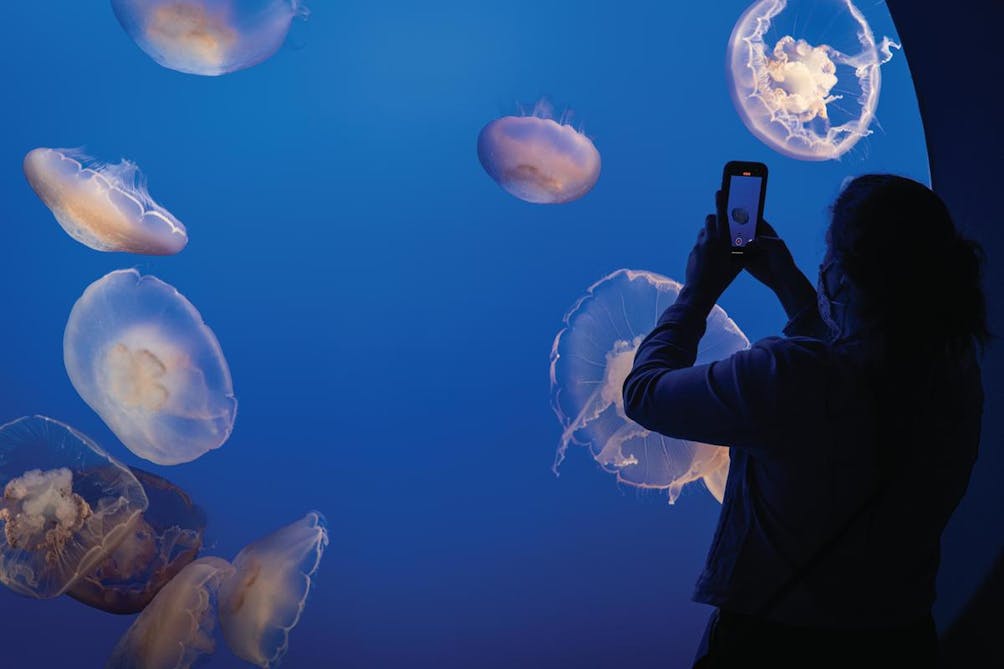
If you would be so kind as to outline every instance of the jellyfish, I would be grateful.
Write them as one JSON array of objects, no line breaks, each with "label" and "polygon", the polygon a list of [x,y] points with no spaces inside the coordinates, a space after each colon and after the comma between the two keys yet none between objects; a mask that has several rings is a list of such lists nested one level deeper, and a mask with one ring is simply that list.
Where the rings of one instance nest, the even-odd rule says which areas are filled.
[{"label": "jellyfish", "polygon": [[113,271],[89,286],[73,307],[64,332],[64,362],[70,380],[82,399],[98,414],[126,447],[141,458],[164,466],[191,461],[224,444],[231,434],[237,410],[229,368],[217,339],[193,305],[173,287],[153,276],[142,276],[135,270]]},{"label": "jellyfish", "polygon": [[208,76],[216,76],[251,67],[266,60],[276,53],[285,41],[295,18],[307,16],[308,12],[300,0],[112,0],[112,7],[121,25],[142,50],[163,67],[185,73]]},{"label": "jellyfish", "polygon": [[[666,490],[670,503],[675,503],[684,485],[701,479],[714,497],[721,501],[729,463],[728,448],[667,437],[647,430],[626,417],[621,390],[641,341],[654,327],[661,313],[675,301],[681,287],[676,281],[651,272],[623,269],[613,272],[590,287],[565,316],[565,326],[555,338],[552,349],[550,371],[552,406],[563,428],[554,466],[556,474],[570,444],[587,445],[595,461],[619,480],[634,487]],[[720,360],[749,346],[749,340],[717,304],[708,316],[706,332],[699,345],[697,364]]]},{"label": "jellyfish", "polygon": [[880,67],[892,57],[891,49],[901,47],[886,36],[878,44],[863,14],[850,0],[759,0],[748,8],[735,25],[727,49],[727,72],[732,99],[743,122],[756,137],[781,154],[797,159],[818,161],[838,158],[871,132],[870,127],[878,104],[881,80]]},{"label": "jellyfish", "polygon": [[105,669],[188,669],[204,656],[215,652],[214,630],[217,624],[216,597],[221,584],[233,573],[233,567],[225,560],[215,557],[205,557],[190,563],[162,589],[137,618],[117,644]]},{"label": "jellyfish", "polygon": [[40,599],[60,596],[114,552],[132,530],[148,503],[143,488],[129,469],[106,454],[88,438],[67,425],[43,416],[22,417],[0,427],[0,564],[0,582],[19,594]]},{"label": "jellyfish", "polygon": [[83,603],[110,613],[131,614],[142,611],[165,585],[196,558],[201,547],[205,525],[205,514],[192,501],[185,491],[159,476],[131,467],[131,471],[143,487],[149,501],[149,506],[116,550],[110,553],[97,569],[78,580],[67,592],[69,596]]},{"label": "jellyfish", "polygon": [[108,252],[114,251],[151,255],[169,255],[179,253],[188,243],[186,227],[167,210],[152,199],[146,187],[145,178],[135,163],[125,160],[117,164],[101,163],[75,149],[36,148],[28,153],[23,162],[23,169],[29,183],[43,203],[50,209],[61,226],[72,238],[93,249]]},{"label": "jellyfish", "polygon": [[305,517],[249,545],[240,552],[233,562],[235,573],[223,582],[219,596],[219,615],[224,638],[234,654],[252,664],[266,668],[278,666],[288,647],[289,633],[298,624],[328,539],[324,518],[318,512],[309,512]]},{"label": "jellyfish", "polygon": [[531,116],[506,116],[492,121],[481,130],[478,140],[478,156],[486,172],[506,191],[524,201],[541,204],[564,203],[578,199],[590,191],[598,180],[601,164],[600,154],[588,137],[571,126],[550,117],[550,107],[539,103]]}]

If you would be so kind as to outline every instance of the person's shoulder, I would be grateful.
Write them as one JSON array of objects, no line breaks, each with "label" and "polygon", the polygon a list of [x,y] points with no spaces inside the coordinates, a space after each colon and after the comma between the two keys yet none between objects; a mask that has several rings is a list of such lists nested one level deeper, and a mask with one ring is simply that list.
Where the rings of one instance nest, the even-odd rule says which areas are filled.
[{"label": "person's shoulder", "polygon": [[772,336],[755,341],[742,355],[748,356],[748,369],[756,369],[769,375],[777,392],[783,392],[787,389],[794,393],[811,395],[826,384],[834,363],[833,359],[834,353],[831,345],[823,341],[807,337],[782,337]]}]

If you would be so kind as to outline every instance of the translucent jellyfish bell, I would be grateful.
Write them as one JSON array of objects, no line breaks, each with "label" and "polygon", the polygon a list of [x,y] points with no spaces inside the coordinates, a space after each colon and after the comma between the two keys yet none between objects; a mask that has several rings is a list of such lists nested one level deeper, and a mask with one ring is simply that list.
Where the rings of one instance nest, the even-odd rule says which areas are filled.
[{"label": "translucent jellyfish bell", "polygon": [[124,445],[137,455],[162,466],[188,462],[224,444],[232,431],[237,409],[229,368],[216,338],[193,305],[173,287],[153,276],[141,276],[136,270],[121,270],[112,272],[90,285],[72,308],[64,335],[64,362],[69,378],[82,399],[99,415]]},{"label": "translucent jellyfish bell", "polygon": [[149,503],[141,485],[127,468],[110,457],[86,437],[68,426],[46,417],[35,416],[21,418],[0,427],[0,582],[21,595],[38,598],[51,598],[64,593],[84,575],[89,573],[122,543]]},{"label": "translucent jellyfish bell", "polygon": [[749,130],[771,148],[789,157],[807,160],[837,159],[871,132],[870,127],[878,104],[881,79],[880,66],[891,58],[891,48],[901,48],[887,37],[877,44],[871,28],[860,10],[849,0],[760,0],[750,6],[736,23],[729,42],[726,57],[730,91],[738,113]]},{"label": "translucent jellyfish bell", "polygon": [[215,76],[251,67],[266,60],[276,53],[285,41],[293,20],[308,14],[301,0],[112,0],[112,7],[120,23],[137,45],[160,65],[173,70],[196,75]]},{"label": "translucent jellyfish bell", "polygon": [[163,588],[127,631],[116,646],[105,669],[188,669],[204,656],[215,652],[213,632],[216,626],[215,600],[220,585],[234,570],[226,560],[206,556],[189,564]]},{"label": "translucent jellyfish bell", "polygon": [[94,571],[78,580],[68,591],[68,595],[85,604],[111,613],[130,614],[142,611],[162,588],[186,566],[194,560],[202,546],[203,536],[206,521],[203,511],[195,505],[185,491],[159,476],[134,468],[129,468],[143,487],[149,501],[148,507],[122,542]]},{"label": "translucent jellyfish bell", "polygon": [[518,198],[531,203],[564,203],[580,198],[590,191],[598,180],[601,166],[600,154],[589,138],[569,125],[550,119],[550,108],[539,104],[531,116],[508,116],[492,121],[481,130],[478,140],[478,156],[486,172],[506,191]]},{"label": "translucent jellyfish bell", "polygon": [[328,536],[323,517],[318,512],[310,512],[302,519],[244,548],[233,562],[236,572],[223,583],[219,597],[219,615],[224,636],[231,650],[239,657],[259,667],[277,667],[288,647],[289,633],[298,623],[324,550],[328,543]]},{"label": "translucent jellyfish bell", "polygon": [[23,170],[30,185],[67,233],[76,240],[92,249],[152,255],[171,255],[179,252],[188,244],[186,227],[168,211],[152,199],[146,188],[145,179],[137,166],[128,160],[115,164],[100,163],[77,150],[38,148],[28,153],[23,162]]},{"label": "translucent jellyfish bell", "polygon": [[[623,482],[639,488],[667,489],[670,503],[674,503],[685,484],[702,479],[715,497],[721,502],[729,461],[727,448],[666,437],[647,430],[625,416],[621,390],[642,339],[653,329],[660,314],[676,300],[681,284],[652,272],[620,269],[593,284],[564,317],[565,328],[558,333],[552,346],[550,370],[552,405],[564,429],[554,464],[556,473],[570,444],[587,445],[596,461]],[[723,359],[749,346],[749,340],[717,304],[708,317],[706,333],[699,344],[697,364]]]}]

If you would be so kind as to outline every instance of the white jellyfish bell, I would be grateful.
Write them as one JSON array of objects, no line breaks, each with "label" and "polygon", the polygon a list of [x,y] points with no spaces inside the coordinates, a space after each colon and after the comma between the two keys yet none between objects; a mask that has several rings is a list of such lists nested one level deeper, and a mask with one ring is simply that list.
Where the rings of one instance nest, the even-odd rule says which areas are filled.
[{"label": "white jellyfish bell", "polygon": [[140,48],[160,65],[179,72],[207,76],[215,76],[251,67],[266,60],[276,53],[285,41],[295,18],[308,16],[302,0],[112,0],[112,7],[119,22]]},{"label": "white jellyfish bell", "polygon": [[877,42],[864,14],[849,0],[758,0],[746,10],[735,25],[727,47],[726,67],[732,99],[742,121],[756,137],[781,154],[798,159],[815,161],[839,158],[870,132],[878,104],[881,85],[880,66],[892,57],[891,49],[901,47],[887,37]]},{"label": "white jellyfish bell", "polygon": [[[729,463],[727,448],[668,437],[649,431],[626,417],[623,404],[622,388],[642,339],[653,329],[661,313],[676,300],[681,284],[652,272],[622,269],[612,273],[591,286],[564,317],[565,327],[557,335],[552,346],[550,372],[552,405],[563,429],[555,463],[556,472],[572,443],[587,446],[594,459],[620,481],[636,487],[666,490],[670,503],[675,503],[684,485],[701,479],[714,497],[721,502]],[[717,304],[708,317],[706,332],[698,347],[697,365],[722,359],[749,346],[749,340]]]},{"label": "white jellyfish bell", "polygon": [[38,148],[28,153],[23,162],[24,173],[30,185],[67,233],[77,241],[95,250],[124,252],[152,255],[168,255],[178,253],[188,244],[187,229],[173,214],[153,200],[146,188],[145,179],[137,166],[126,159],[117,164],[100,163],[77,150]]},{"label": "white jellyfish bell", "polygon": [[90,285],[72,308],[64,334],[64,362],[70,380],[82,399],[99,415],[125,446],[137,455],[157,464],[172,465],[191,461],[222,445],[232,433],[237,407],[229,368],[217,339],[194,306],[172,286],[152,276],[141,276],[136,270],[121,270],[112,272]]},{"label": "white jellyfish bell", "polygon": [[539,102],[532,115],[524,116],[506,116],[492,121],[483,128],[478,137],[478,157],[485,171],[506,191],[518,198],[531,203],[548,204],[566,203],[582,197],[592,189],[599,177],[601,165],[600,155],[593,143],[587,136],[566,123],[555,121],[551,116],[550,106]]}]

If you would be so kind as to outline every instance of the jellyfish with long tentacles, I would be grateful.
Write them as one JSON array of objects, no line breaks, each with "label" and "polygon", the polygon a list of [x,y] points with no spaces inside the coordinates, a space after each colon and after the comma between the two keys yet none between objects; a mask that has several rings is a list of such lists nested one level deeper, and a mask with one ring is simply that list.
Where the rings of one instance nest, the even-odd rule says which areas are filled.
[{"label": "jellyfish with long tentacles", "polygon": [[172,465],[191,461],[224,444],[233,430],[237,407],[230,372],[218,340],[192,304],[172,286],[152,276],[142,276],[133,269],[112,272],[90,285],[73,306],[64,334],[64,362],[70,380],[82,399],[101,416],[120,441],[136,455],[160,465]]},{"label": "jellyfish with long tentacles", "polygon": [[93,442],[72,428],[46,416],[23,417],[0,427],[0,582],[21,595],[37,598],[50,598],[63,594],[98,566],[122,544],[133,530],[149,503],[142,486],[129,469],[106,454]]},{"label": "jellyfish with long tentacles", "polygon": [[117,164],[100,163],[77,149],[36,148],[28,153],[23,162],[24,173],[30,185],[67,233],[77,241],[95,250],[153,255],[171,255],[179,252],[188,244],[187,229],[173,214],[153,200],[147,189],[145,178],[134,163],[125,159]]},{"label": "jellyfish with long tentacles", "polygon": [[891,49],[901,47],[887,37],[877,42],[865,15],[849,0],[758,0],[746,10],[735,25],[727,47],[726,67],[732,99],[743,122],[756,137],[781,154],[803,160],[837,159],[870,133],[878,104],[881,85],[880,66],[892,57]]},{"label": "jellyfish with long tentacles", "polygon": [[329,540],[324,518],[317,512],[309,512],[305,517],[245,547],[233,561],[235,571],[221,586],[219,596],[219,616],[224,638],[234,654],[252,664],[266,668],[278,666],[287,650],[290,632],[299,622],[323,554]]},{"label": "jellyfish with long tentacles", "polygon": [[[597,462],[621,481],[634,487],[666,490],[670,503],[675,503],[684,485],[701,479],[715,498],[722,500],[729,461],[727,448],[668,437],[649,431],[626,417],[623,404],[622,387],[641,341],[654,327],[661,313],[676,300],[681,284],[652,272],[622,269],[612,273],[591,286],[564,317],[565,326],[557,335],[552,346],[550,370],[552,406],[563,428],[554,466],[556,474],[570,444],[586,445]],[[707,330],[699,345],[697,363],[708,363],[749,347],[749,340],[717,304],[708,316]]]},{"label": "jellyfish with long tentacles", "polygon": [[65,594],[81,602],[109,613],[130,614],[141,612],[165,585],[196,558],[202,546],[206,519],[203,510],[195,505],[185,491],[163,478],[131,466],[131,471],[143,487],[150,504],[118,547],[92,572],[78,580]]},{"label": "jellyfish with long tentacles", "polygon": [[506,116],[492,121],[483,128],[478,137],[478,157],[484,169],[501,187],[514,196],[527,202],[543,204],[565,203],[582,197],[592,189],[599,177],[601,165],[600,154],[587,136],[566,123],[552,119],[550,106],[539,102],[530,116]]},{"label": "jellyfish with long tentacles", "polygon": [[161,66],[184,73],[208,76],[216,76],[251,67],[266,60],[276,53],[285,41],[295,19],[305,17],[308,13],[301,0],[112,0],[112,7],[119,22],[140,48]]},{"label": "jellyfish with long tentacles", "polygon": [[120,639],[106,665],[106,669],[188,669],[215,651],[214,631],[217,624],[216,598],[221,585],[234,571],[232,565],[225,560],[214,557],[205,557],[190,563],[161,590]]}]

